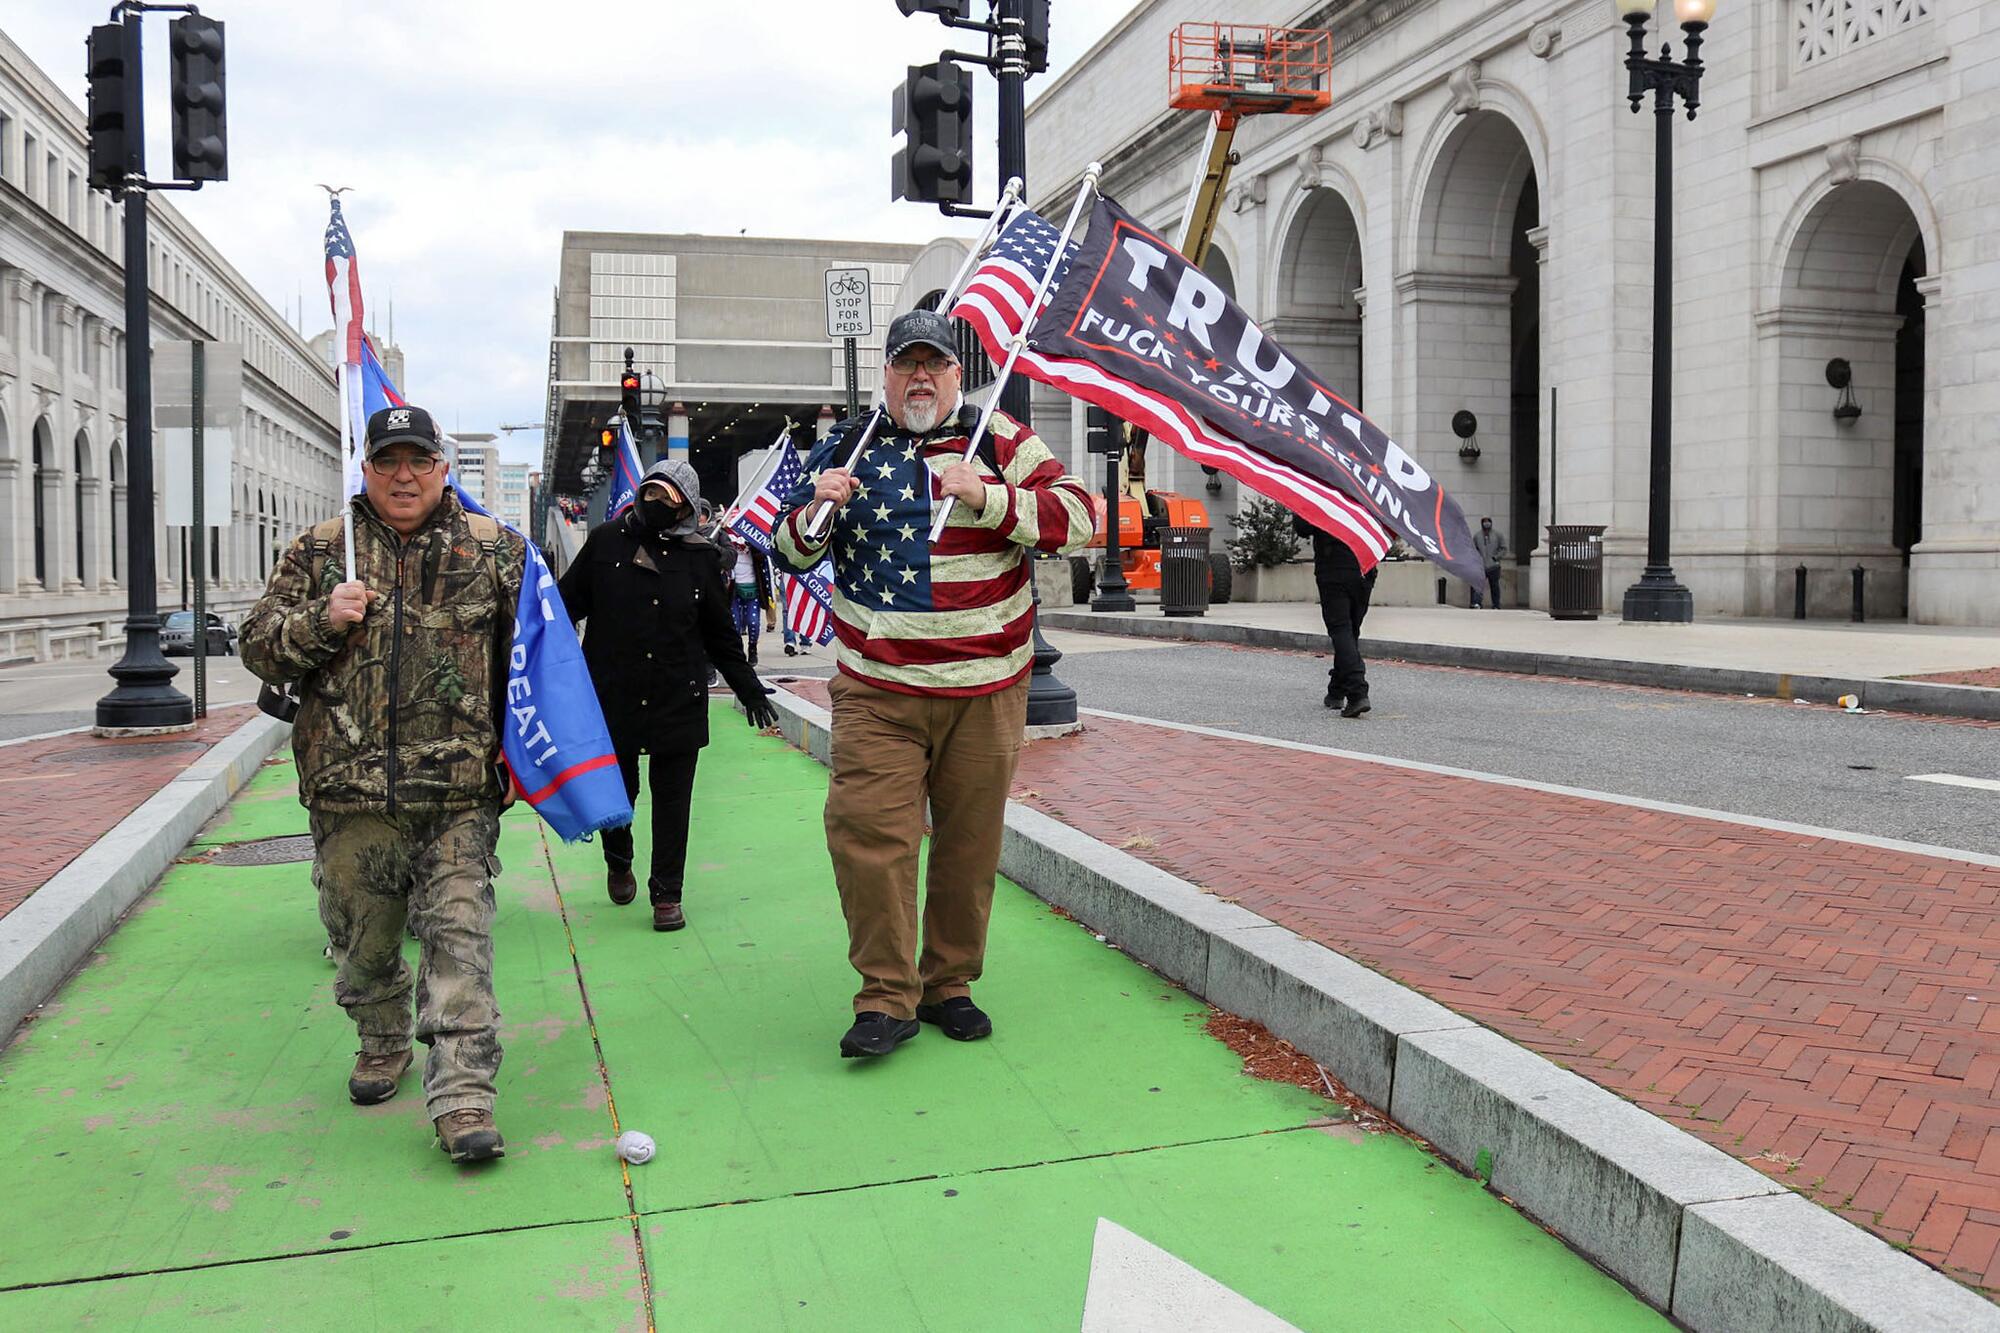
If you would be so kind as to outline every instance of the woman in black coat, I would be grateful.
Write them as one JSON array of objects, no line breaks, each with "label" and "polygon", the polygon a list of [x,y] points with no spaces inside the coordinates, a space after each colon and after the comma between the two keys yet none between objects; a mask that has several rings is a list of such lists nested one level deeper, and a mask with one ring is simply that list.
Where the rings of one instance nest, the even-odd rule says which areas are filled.
[{"label": "woman in black coat", "polygon": [[[752,727],[774,726],[778,719],[735,634],[714,547],[697,532],[698,479],[691,464],[664,459],[645,473],[637,500],[620,518],[595,528],[560,580],[560,593],[573,621],[588,622],[581,644],[630,796],[637,801],[639,753],[650,753],[652,850],[648,885],[655,930],[677,930],[686,925],[681,903],[691,798],[699,750],[708,742],[708,686],[712,662],[745,705]],[[637,895],[630,827],[602,834],[609,895],[614,904],[628,905]]]}]

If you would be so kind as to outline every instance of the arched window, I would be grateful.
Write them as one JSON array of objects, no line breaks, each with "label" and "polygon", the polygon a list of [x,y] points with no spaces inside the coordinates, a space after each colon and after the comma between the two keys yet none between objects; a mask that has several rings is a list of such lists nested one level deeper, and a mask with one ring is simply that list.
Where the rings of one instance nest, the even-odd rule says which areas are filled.
[{"label": "arched window", "polygon": [[86,436],[80,431],[74,440],[74,474],[72,480],[75,540],[76,571],[79,579],[85,578],[87,517],[84,479],[88,472],[88,448]]}]

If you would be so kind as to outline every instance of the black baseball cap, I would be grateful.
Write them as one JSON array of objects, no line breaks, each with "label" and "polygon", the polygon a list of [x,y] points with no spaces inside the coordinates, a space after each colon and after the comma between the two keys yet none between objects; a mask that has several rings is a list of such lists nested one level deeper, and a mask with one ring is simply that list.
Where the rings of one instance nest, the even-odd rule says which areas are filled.
[{"label": "black baseball cap", "polygon": [[364,457],[369,459],[388,446],[399,443],[417,444],[433,455],[442,455],[443,451],[440,435],[433,419],[427,411],[413,405],[385,407],[372,414],[367,422]]},{"label": "black baseball cap", "polygon": [[935,311],[914,309],[895,318],[889,326],[885,340],[885,358],[893,359],[914,346],[927,345],[944,353],[954,361],[958,359],[956,333],[949,319]]}]

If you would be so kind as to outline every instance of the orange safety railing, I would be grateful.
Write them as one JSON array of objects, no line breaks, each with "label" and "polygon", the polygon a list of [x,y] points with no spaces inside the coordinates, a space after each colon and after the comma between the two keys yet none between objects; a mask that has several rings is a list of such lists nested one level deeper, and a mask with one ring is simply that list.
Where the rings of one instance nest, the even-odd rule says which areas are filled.
[{"label": "orange safety railing", "polygon": [[1170,106],[1177,109],[1253,113],[1312,114],[1331,105],[1331,33],[1323,29],[1297,29],[1212,22],[1191,22],[1180,25],[1169,37]]}]

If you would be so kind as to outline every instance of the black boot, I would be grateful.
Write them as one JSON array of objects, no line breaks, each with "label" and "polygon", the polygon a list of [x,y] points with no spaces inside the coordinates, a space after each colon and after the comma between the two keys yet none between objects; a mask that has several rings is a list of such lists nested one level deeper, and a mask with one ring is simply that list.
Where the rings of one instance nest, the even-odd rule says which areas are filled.
[{"label": "black boot", "polygon": [[1341,710],[1341,716],[1345,718],[1357,718],[1369,712],[1371,707],[1367,690],[1349,696],[1345,705]]}]

